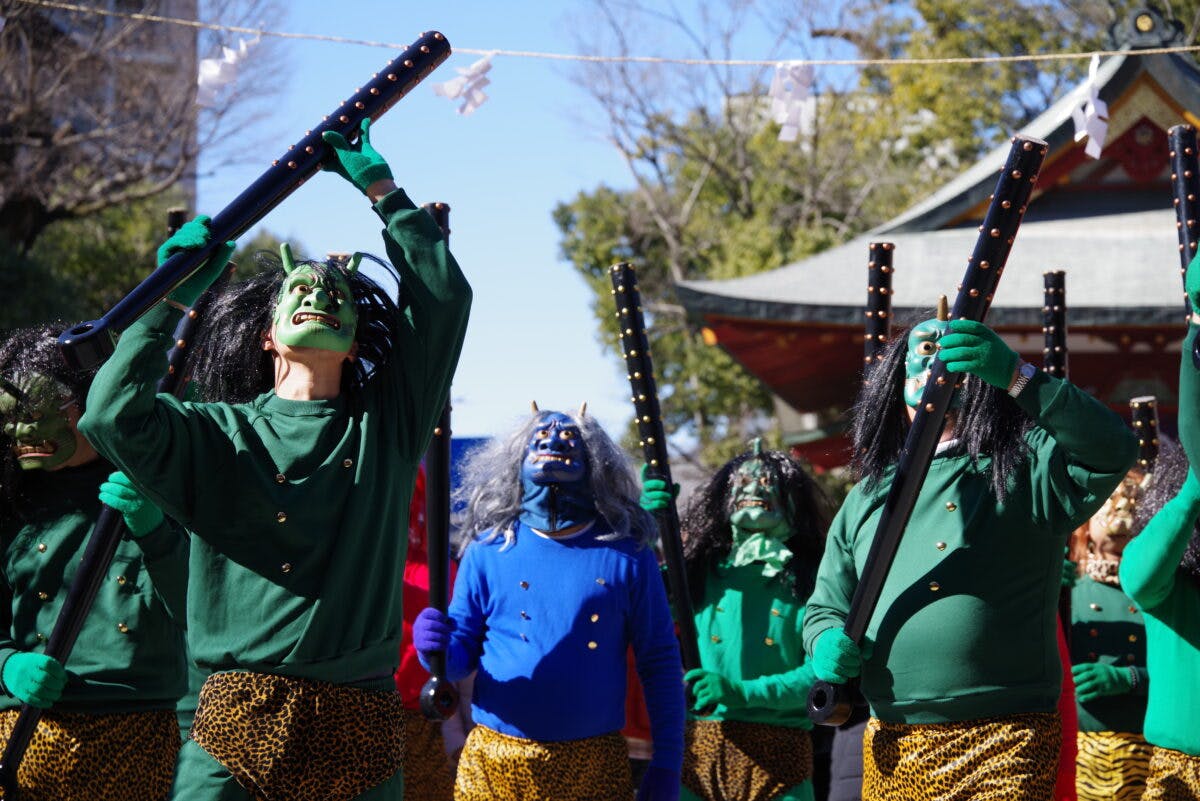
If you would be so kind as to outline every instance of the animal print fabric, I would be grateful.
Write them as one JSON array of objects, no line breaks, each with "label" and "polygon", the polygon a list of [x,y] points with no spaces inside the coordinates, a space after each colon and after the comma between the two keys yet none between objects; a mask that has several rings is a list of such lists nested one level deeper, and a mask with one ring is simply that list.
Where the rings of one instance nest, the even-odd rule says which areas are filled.
[{"label": "animal print fabric", "polygon": [[229,771],[242,787],[262,801],[348,801],[391,777],[402,768],[403,730],[400,696],[395,692],[366,690],[293,677],[245,672],[212,674],[203,685],[190,737]]},{"label": "animal print fabric", "polygon": [[1051,801],[1061,744],[1061,723],[1057,713],[1032,713],[958,723],[913,725],[885,723],[871,717],[864,734],[863,801],[969,801]]},{"label": "animal print fabric", "polygon": [[537,741],[509,736],[477,724],[468,735],[459,762],[454,795],[455,801],[629,801],[633,794],[632,778],[624,739],[616,732],[591,738],[563,741]]},{"label": "animal print fabric", "polygon": [[1151,756],[1144,801],[1200,801],[1200,757],[1173,750],[1155,746]]},{"label": "animal print fabric", "polygon": [[[149,712],[99,715],[72,713],[46,713],[41,718],[18,771],[18,783],[21,801],[164,801],[170,793],[176,755],[180,744],[178,727],[173,709]],[[0,713],[0,740],[6,745],[20,711],[14,708]]]},{"label": "animal print fabric", "polygon": [[441,730],[441,723],[430,721],[419,711],[402,709],[404,736],[403,769],[405,797],[425,801],[449,801],[453,798],[454,776],[445,748]]},{"label": "animal print fabric", "polygon": [[682,782],[689,790],[708,801],[766,801],[811,777],[813,770],[813,751],[810,733],[801,729],[750,722],[695,720],[689,722],[686,730]]},{"label": "animal print fabric", "polygon": [[1089,732],[1079,731],[1077,737],[1076,787],[1078,801],[1141,801],[1145,789],[1152,747],[1138,734],[1119,732]]}]

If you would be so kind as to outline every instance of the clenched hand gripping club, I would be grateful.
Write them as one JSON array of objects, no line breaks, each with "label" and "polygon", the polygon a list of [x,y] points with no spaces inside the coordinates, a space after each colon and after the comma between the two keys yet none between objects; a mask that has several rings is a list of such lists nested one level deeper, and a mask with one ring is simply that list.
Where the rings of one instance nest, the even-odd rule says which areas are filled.
[{"label": "clenched hand gripping club", "polygon": [[[640,441],[647,466],[645,478],[661,479],[668,488],[673,486],[663,424],[635,269],[631,263],[618,263],[609,269],[621,332],[620,340],[628,372]],[[677,616],[682,661],[685,672],[701,667],[694,613],[689,592],[677,505],[673,497],[666,508],[655,515],[659,524],[660,540],[667,569],[667,579]],[[698,710],[702,715],[712,710]]]},{"label": "clenched hand gripping club", "polygon": [[424,34],[352,96],[276,160],[259,178],[212,218],[209,227],[211,238],[210,243],[199,249],[179,251],[168,259],[101,318],[74,326],[60,336],[59,343],[67,362],[77,367],[91,367],[105,360],[114,351],[116,336],[198,270],[215,250],[244,233],[317,172],[329,150],[321,135],[327,131],[336,131],[351,141],[356,140],[363,119],[376,120],[450,55],[450,44],[440,32]]},{"label": "clenched hand gripping club", "polygon": [[[914,419],[910,426],[876,531],[846,618],[843,631],[855,642],[861,644],[938,443],[956,385],[940,359],[935,359]],[[950,315],[952,319],[984,320],[1048,149],[1045,141],[1016,135],[998,181]],[[850,686],[817,681],[809,693],[808,714],[814,722],[825,725],[839,725],[847,720],[852,712],[853,690]]]}]

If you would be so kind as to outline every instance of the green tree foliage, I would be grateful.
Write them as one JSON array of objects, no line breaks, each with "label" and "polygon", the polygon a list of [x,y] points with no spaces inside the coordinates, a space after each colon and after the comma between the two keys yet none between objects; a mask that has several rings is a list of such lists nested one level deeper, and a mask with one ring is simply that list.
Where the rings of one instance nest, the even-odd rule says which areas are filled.
[{"label": "green tree foliage", "polygon": [[[618,260],[636,263],[667,427],[697,445],[693,458],[714,466],[771,425],[769,393],[721,350],[704,344],[698,321],[687,319],[673,288],[682,281],[730,279],[770,270],[828,248],[887,220],[936,189],[1076,85],[1086,72],[1087,59],[1023,62],[872,66],[858,71],[818,67],[799,142],[778,142],[779,128],[768,118],[766,94],[772,73],[730,66],[678,67],[621,62],[588,65],[576,78],[601,111],[595,116],[629,167],[632,188],[597,187],[559,205],[554,213],[564,257],[595,291],[594,311],[603,340],[619,355],[607,269]],[[845,3],[698,2],[689,10],[634,0],[595,0],[596,18],[578,29],[589,33],[583,47],[606,55],[660,54],[719,59],[746,58],[738,49],[740,33],[758,24],[775,35],[774,50],[753,52],[754,58],[841,57],[929,59],[1088,51],[1109,46],[1109,27],[1125,21],[1135,2],[1086,0],[857,0]],[[1182,20],[1188,42],[1195,38],[1200,0],[1186,0],[1165,11]],[[686,53],[662,53],[663,42],[688,41]]]}]

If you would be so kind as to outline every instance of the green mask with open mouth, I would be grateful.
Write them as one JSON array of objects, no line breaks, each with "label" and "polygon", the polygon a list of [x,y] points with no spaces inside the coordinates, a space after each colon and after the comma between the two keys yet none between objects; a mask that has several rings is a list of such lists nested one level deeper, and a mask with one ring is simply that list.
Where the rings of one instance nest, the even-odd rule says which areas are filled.
[{"label": "green mask with open mouth", "polygon": [[289,247],[285,242],[281,247],[285,276],[274,314],[275,335],[280,343],[293,348],[316,348],[347,354],[354,344],[357,324],[357,311],[348,278],[357,268],[360,258],[356,253],[343,272],[341,268],[332,265],[307,263],[295,264]]},{"label": "green mask with open mouth", "polygon": [[11,448],[22,470],[54,470],[63,465],[75,455],[78,445],[75,430],[66,412],[75,402],[67,388],[53,379],[38,373],[31,373],[12,382],[0,381],[0,418],[6,446]]}]

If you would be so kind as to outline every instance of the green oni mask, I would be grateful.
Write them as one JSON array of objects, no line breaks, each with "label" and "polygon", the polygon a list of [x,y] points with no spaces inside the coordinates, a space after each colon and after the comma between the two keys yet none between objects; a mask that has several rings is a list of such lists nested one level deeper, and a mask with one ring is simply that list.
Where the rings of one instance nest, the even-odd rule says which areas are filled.
[{"label": "green oni mask", "polygon": [[344,271],[323,265],[295,264],[289,245],[285,243],[280,247],[285,275],[274,316],[275,335],[279,343],[295,348],[316,348],[342,353],[349,353],[355,340],[357,324],[357,311],[348,278],[357,268],[362,254],[354,254]]},{"label": "green oni mask", "polygon": [[923,322],[913,327],[908,335],[906,365],[906,377],[904,385],[904,400],[909,407],[916,408],[920,402],[935,358],[938,352],[938,340],[947,333],[947,321],[934,318]]},{"label": "green oni mask", "polygon": [[66,412],[76,403],[68,389],[53,379],[38,373],[32,373],[18,378],[12,383],[0,380],[0,423],[6,441],[4,445],[11,448],[22,470],[54,470],[62,466],[74,456],[78,447],[77,432]]},{"label": "green oni mask", "polygon": [[732,477],[731,496],[733,510],[730,516],[730,525],[734,529],[735,539],[742,540],[753,534],[762,534],[765,538],[783,540],[788,538],[790,531],[786,518],[783,499],[771,473],[761,461],[752,458],[742,463]]}]

